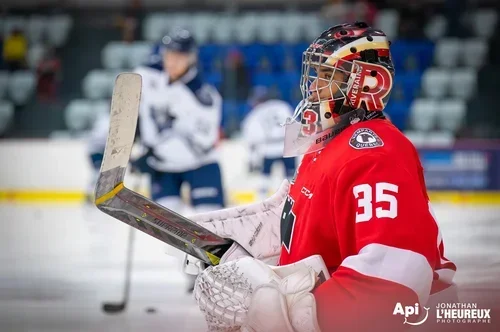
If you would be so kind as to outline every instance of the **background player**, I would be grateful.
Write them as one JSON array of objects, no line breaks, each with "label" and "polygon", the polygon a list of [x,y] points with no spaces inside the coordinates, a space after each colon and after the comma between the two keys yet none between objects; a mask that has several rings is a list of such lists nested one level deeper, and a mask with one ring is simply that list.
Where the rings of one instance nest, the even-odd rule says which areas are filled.
[{"label": "background player", "polygon": [[135,167],[152,173],[152,198],[161,204],[180,213],[186,213],[187,208],[181,198],[181,185],[187,183],[190,187],[190,200],[193,207],[198,211],[217,209],[224,206],[224,199],[216,146],[219,136],[219,128],[221,113],[221,97],[214,87],[203,82],[197,68],[197,49],[194,39],[188,31],[183,29],[176,29],[169,35],[164,37],[161,49],[164,71],[157,70],[149,80],[144,80],[143,69],[136,70],[143,76],[143,90],[139,123],[141,142],[147,150],[146,154],[134,162]]},{"label": "background player", "polygon": [[[216,146],[218,141],[222,109],[222,100],[216,88],[204,82],[197,68],[197,47],[194,39],[188,30],[179,28],[163,38],[160,49],[164,70],[157,68],[141,68],[136,71],[143,76],[143,87],[139,123],[141,142],[146,152],[143,156],[132,163],[134,167],[151,175],[151,194],[153,200],[181,214],[191,214],[193,210],[197,212],[215,210],[224,207],[224,194]],[[169,247],[169,253],[183,257],[186,271],[198,272],[195,258],[187,259],[184,253]],[[190,206],[186,205],[181,196],[182,185],[189,185]],[[194,275],[190,284],[194,284]]]},{"label": "background player", "polygon": [[[384,33],[360,22],[332,27],[321,34],[304,52],[301,85],[303,100],[286,126],[285,155],[305,154],[295,180],[292,184],[279,219],[261,221],[281,224],[281,245],[279,265],[292,264],[314,255],[321,255],[332,277],[315,289],[318,276],[309,269],[294,270],[286,278],[273,276],[272,270],[253,258],[233,261],[206,269],[199,277],[195,291],[199,306],[210,322],[232,323],[227,318],[241,317],[241,311],[248,311],[242,327],[243,331],[395,331],[405,328],[400,316],[392,314],[398,302],[403,306],[435,306],[437,297],[454,291],[453,279],[456,266],[444,257],[443,241],[428,198],[421,164],[414,146],[382,113],[391,93],[394,71],[388,41]],[[235,293],[244,294],[248,290],[248,296],[242,295],[242,307],[228,305],[227,299],[235,299]],[[229,271],[241,271],[239,277],[227,277]],[[260,244],[267,244],[264,238]],[[268,238],[275,236],[269,232]]]},{"label": "background player", "polygon": [[283,148],[285,132],[283,125],[286,119],[292,115],[293,110],[289,104],[284,101],[272,98],[268,89],[262,86],[257,86],[253,90],[249,99],[249,103],[252,108],[242,123],[242,133],[249,150],[249,164],[250,171],[259,174],[259,195],[261,200],[269,196],[270,190],[274,189],[271,180],[271,173],[273,165],[280,163],[282,164],[285,172],[285,177],[291,180],[295,172],[296,162],[295,158],[283,158]]}]

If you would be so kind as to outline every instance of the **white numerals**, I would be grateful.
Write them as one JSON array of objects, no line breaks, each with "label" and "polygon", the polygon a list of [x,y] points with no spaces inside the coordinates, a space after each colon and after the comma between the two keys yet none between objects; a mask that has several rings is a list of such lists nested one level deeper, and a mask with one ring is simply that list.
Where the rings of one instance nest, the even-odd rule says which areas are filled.
[{"label": "white numerals", "polygon": [[[367,184],[361,184],[363,185],[358,185],[353,188],[353,192],[356,199],[358,199],[358,207],[363,209],[363,213],[356,213],[356,222],[365,222],[371,220],[373,215],[372,200],[372,187]],[[360,194],[362,194],[362,198],[360,198]]]},{"label": "white numerals", "polygon": [[365,222],[371,220],[373,216],[373,194],[375,194],[375,202],[380,204],[388,203],[388,209],[386,204],[384,204],[384,207],[380,206],[375,209],[375,214],[377,218],[389,218],[393,219],[397,217],[397,208],[398,204],[396,196],[394,194],[398,193],[398,186],[396,185],[384,182],[380,182],[375,184],[375,193],[373,193],[373,189],[371,185],[365,184],[358,185],[353,188],[354,197],[358,200],[358,208],[362,208],[362,212],[356,212],[356,222]]}]

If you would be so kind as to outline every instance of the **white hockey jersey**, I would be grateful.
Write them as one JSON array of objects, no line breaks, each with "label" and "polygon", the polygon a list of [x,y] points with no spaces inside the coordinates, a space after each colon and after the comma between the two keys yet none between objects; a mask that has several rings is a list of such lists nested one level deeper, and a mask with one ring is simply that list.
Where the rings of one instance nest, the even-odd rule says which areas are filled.
[{"label": "white hockey jersey", "polygon": [[181,172],[194,169],[218,161],[218,154],[215,147],[219,137],[219,130],[222,112],[222,99],[215,87],[202,82],[196,68],[191,68],[182,78],[170,84],[166,73],[150,67],[140,67],[135,71],[143,77],[143,85],[140,108],[139,125],[141,142],[147,147],[152,149],[157,158],[150,157],[147,161],[150,166],[157,171],[170,172]]},{"label": "white hockey jersey", "polygon": [[99,154],[103,155],[109,130],[109,126],[110,116],[108,112],[103,112],[98,114],[92,128],[89,133],[87,141],[87,150],[90,155]]},{"label": "white hockey jersey", "polygon": [[285,129],[282,125],[288,117],[292,116],[293,110],[289,104],[280,100],[269,100],[259,104],[253,109],[249,113],[242,123],[242,134],[245,141],[251,149],[252,153],[261,158],[279,158],[283,156],[283,152]]}]

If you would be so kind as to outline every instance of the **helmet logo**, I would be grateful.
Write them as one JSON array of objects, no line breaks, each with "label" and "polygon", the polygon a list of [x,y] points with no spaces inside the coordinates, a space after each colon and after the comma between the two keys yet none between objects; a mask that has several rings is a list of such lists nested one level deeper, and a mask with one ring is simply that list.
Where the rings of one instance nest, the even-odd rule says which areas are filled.
[{"label": "helmet logo", "polygon": [[355,60],[357,71],[352,74],[351,81],[347,94],[347,101],[354,109],[361,108],[364,102],[366,109],[370,111],[383,110],[387,101],[387,98],[392,88],[393,82],[391,73],[384,67],[380,65],[361,62]]},{"label": "helmet logo", "polygon": [[311,109],[307,109],[303,112],[302,117],[302,122],[303,124],[301,130],[302,130],[302,134],[306,136],[312,135],[318,131],[318,114],[314,111]]}]

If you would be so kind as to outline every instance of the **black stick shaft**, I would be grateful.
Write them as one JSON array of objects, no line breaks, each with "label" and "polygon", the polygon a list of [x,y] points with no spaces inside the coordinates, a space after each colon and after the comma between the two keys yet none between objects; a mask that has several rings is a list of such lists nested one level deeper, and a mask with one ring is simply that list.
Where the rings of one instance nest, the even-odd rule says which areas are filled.
[{"label": "black stick shaft", "polygon": [[135,230],[133,227],[129,227],[128,234],[127,248],[125,269],[125,273],[124,290],[123,294],[122,301],[118,303],[104,303],[102,307],[103,311],[107,313],[119,313],[125,310],[128,304],[130,292],[133,261],[133,255],[135,235]]}]

